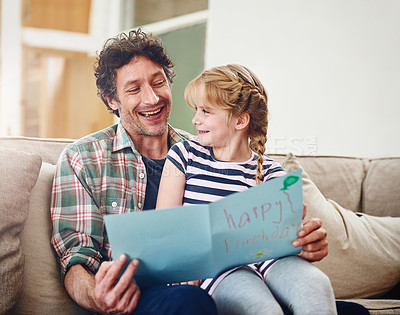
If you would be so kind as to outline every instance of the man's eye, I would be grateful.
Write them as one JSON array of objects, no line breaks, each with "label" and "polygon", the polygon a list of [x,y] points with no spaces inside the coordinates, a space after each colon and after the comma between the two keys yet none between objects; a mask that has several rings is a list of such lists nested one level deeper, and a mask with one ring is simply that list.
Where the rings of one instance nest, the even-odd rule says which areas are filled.
[{"label": "man's eye", "polygon": [[129,89],[128,92],[129,93],[136,93],[141,89],[139,88],[131,88],[133,89]]},{"label": "man's eye", "polygon": [[162,80],[162,81],[157,82],[153,85],[157,86],[161,86],[164,85],[165,81],[166,80]]}]

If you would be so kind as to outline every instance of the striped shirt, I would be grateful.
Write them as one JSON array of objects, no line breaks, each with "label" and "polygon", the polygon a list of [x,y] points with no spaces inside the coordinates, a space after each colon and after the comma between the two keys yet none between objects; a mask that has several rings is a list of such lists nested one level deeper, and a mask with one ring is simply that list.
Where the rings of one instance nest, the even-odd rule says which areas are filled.
[{"label": "striped shirt", "polygon": [[[185,190],[183,200],[183,205],[207,203],[216,201],[233,193],[243,191],[251,187],[256,185],[257,162],[258,156],[255,152],[251,152],[251,156],[248,161],[240,162],[229,162],[217,160],[213,154],[212,148],[203,146],[194,140],[186,140],[172,146],[166,157],[185,175],[186,181]],[[279,163],[264,155],[262,171],[262,182],[281,176],[286,174]],[[201,287],[211,294],[222,279],[240,267],[229,270],[212,279],[207,279],[202,282]],[[264,278],[267,271],[274,263],[277,260],[269,260],[264,262],[249,265],[245,267],[252,270],[262,278]]]},{"label": "striped shirt", "polygon": [[[104,228],[103,215],[108,214],[117,214],[142,210],[145,203],[145,193],[148,180],[145,166],[142,157],[135,147],[126,131],[120,123],[81,139],[66,147],[58,160],[52,191],[51,212],[53,231],[51,242],[60,260],[62,279],[70,266],[77,264],[84,264],[95,274],[102,261],[111,260],[111,251],[109,242]],[[176,132],[172,127],[168,126],[169,140],[170,146],[188,137]]]},{"label": "striped shirt", "polygon": [[[242,191],[256,185],[257,162],[258,158],[257,153],[251,152],[251,157],[246,162],[229,162],[217,160],[214,156],[211,147],[205,147],[193,140],[186,140],[176,144],[170,150],[167,157],[186,177],[186,183],[183,204],[196,204],[213,202],[218,200],[233,193]],[[279,163],[264,155],[264,160],[262,170],[262,183],[272,178],[285,175],[285,171],[282,168]]]}]

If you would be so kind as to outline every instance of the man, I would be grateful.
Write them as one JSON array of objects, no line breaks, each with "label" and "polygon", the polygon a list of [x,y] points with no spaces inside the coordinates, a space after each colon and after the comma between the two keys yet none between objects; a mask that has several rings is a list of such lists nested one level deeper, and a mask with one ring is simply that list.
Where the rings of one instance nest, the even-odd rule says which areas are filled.
[{"label": "man", "polygon": [[[127,259],[124,254],[111,262],[111,250],[104,227],[103,215],[145,210],[155,208],[158,186],[165,157],[171,145],[187,137],[167,124],[171,108],[171,86],[174,75],[173,64],[167,55],[159,39],[140,30],[121,35],[107,41],[99,55],[95,75],[99,95],[109,110],[120,117],[120,123],[83,138],[66,148],[60,157],[53,186],[51,211],[53,224],[52,244],[60,260],[63,281],[67,291],[76,302],[83,307],[97,312],[119,314],[135,312],[135,314],[215,314],[216,310],[212,299],[198,287],[189,285],[156,287],[141,291],[135,283],[134,276],[140,262],[136,259],[129,263],[122,276],[117,278]],[[294,246],[303,246],[301,256],[312,261],[320,260],[327,255],[326,233],[318,219],[310,219],[300,230],[300,238],[294,242]]]}]

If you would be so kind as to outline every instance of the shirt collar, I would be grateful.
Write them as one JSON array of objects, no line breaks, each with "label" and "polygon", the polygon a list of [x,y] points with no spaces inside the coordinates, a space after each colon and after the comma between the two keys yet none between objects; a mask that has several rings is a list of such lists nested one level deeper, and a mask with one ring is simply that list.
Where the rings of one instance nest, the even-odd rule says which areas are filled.
[{"label": "shirt collar", "polygon": [[[112,150],[113,152],[121,150],[126,148],[131,147],[135,153],[139,154],[136,149],[134,144],[131,139],[129,135],[123,126],[121,122],[119,122],[115,133]],[[168,124],[168,142],[170,146],[171,146],[183,140],[185,138],[177,132],[172,126]]]},{"label": "shirt collar", "polygon": [[117,123],[117,128],[114,137],[112,150],[113,152],[121,150],[128,147],[132,147],[135,150],[134,146],[128,134],[121,124],[121,122]]}]

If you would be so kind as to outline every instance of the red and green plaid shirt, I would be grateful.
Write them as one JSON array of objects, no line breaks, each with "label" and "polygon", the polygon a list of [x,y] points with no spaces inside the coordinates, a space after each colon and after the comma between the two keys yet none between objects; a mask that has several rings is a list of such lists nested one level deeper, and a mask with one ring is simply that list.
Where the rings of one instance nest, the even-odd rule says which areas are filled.
[{"label": "red and green plaid shirt", "polygon": [[[103,215],[108,214],[117,214],[135,211],[141,211],[144,204],[147,179],[146,169],[141,156],[135,147],[127,133],[121,124],[116,124],[79,140],[65,148],[58,162],[52,189],[51,214],[53,225],[53,234],[51,242],[60,260],[62,279],[70,266],[77,264],[84,264],[95,274],[102,261],[111,259],[110,245],[104,228]],[[188,135],[179,133],[170,126],[168,128],[170,146],[188,137]]]}]

